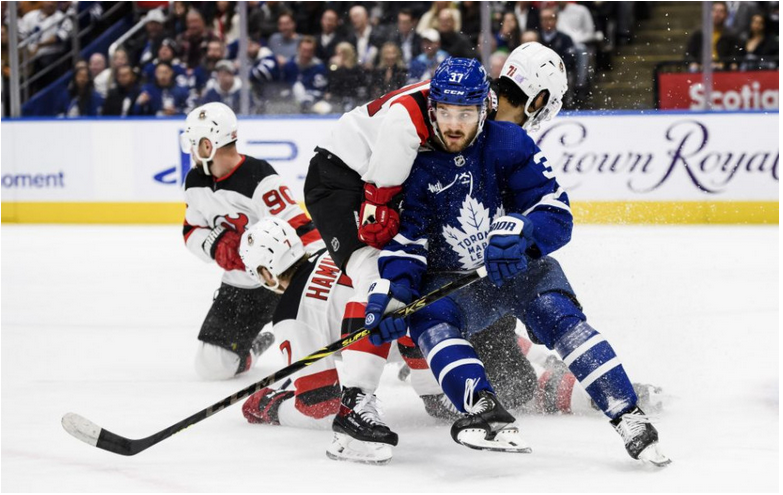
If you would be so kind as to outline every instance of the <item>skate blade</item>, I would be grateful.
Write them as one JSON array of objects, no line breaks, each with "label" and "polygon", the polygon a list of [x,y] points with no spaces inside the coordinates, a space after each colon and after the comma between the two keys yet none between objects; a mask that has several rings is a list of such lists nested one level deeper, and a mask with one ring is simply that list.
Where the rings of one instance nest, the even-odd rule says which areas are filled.
[{"label": "skate blade", "polygon": [[672,463],[671,459],[661,453],[657,441],[648,446],[643,451],[639,453],[638,459],[644,462],[660,467],[666,466]]},{"label": "skate blade", "polygon": [[330,459],[335,460],[374,465],[384,465],[389,463],[392,458],[392,446],[382,443],[372,442],[368,442],[357,440],[345,434],[336,432],[332,444],[326,449],[326,454]]},{"label": "skate blade", "polygon": [[521,437],[517,428],[505,428],[499,431],[492,440],[485,439],[486,431],[480,428],[462,430],[457,435],[457,439],[460,444],[473,449],[498,452],[515,453],[532,453],[532,449],[528,443]]}]

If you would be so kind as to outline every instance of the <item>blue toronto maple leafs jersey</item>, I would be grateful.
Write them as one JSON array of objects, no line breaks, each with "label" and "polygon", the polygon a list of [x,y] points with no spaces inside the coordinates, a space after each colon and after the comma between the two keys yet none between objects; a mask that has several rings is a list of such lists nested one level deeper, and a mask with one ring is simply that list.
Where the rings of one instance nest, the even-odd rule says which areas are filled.
[{"label": "blue toronto maple leafs jersey", "polygon": [[379,263],[381,276],[418,290],[424,272],[467,271],[482,266],[491,222],[508,213],[524,214],[533,224],[533,243],[525,254],[533,258],[544,256],[560,248],[570,240],[573,223],[568,196],[558,183],[543,153],[523,129],[508,122],[487,122],[482,133],[473,145],[459,153],[432,151],[419,153],[404,187],[400,216],[401,222],[400,232],[381,252]]}]

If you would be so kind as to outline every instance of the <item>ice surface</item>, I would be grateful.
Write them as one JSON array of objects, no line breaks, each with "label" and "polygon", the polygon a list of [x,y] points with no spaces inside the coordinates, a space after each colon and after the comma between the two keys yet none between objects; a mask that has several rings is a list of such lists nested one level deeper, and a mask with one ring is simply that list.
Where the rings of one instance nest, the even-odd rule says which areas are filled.
[{"label": "ice surface", "polygon": [[60,418],[72,411],[120,435],[139,439],[161,430],[256,381],[282,365],[273,349],[246,378],[209,384],[198,380],[192,366],[198,329],[219,283],[219,269],[198,262],[182,245],[180,229],[174,226],[2,226],[2,490],[74,492],[318,491],[331,492],[419,491],[518,492],[555,491],[777,491],[779,487],[779,330],[778,227],[618,227],[576,226],[572,243],[557,254],[582,301],[591,323],[613,343],[633,380],[660,384],[670,397],[657,421],[663,447],[675,463],[664,470],[645,468],[626,456],[619,437],[602,417],[524,416],[519,423],[534,451],[530,456],[473,451],[452,442],[447,426],[430,419],[409,386],[398,381],[390,364],[379,392],[388,421],[402,437],[391,464],[382,467],[333,462],[324,455],[331,433],[246,424],[238,404],[133,457],[122,457],[79,442],[63,430]]}]

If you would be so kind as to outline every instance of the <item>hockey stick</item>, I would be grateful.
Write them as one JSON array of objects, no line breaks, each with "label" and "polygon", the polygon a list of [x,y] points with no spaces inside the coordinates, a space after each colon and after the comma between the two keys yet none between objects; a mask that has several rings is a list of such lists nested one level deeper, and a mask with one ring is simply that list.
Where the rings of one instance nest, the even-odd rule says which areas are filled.
[{"label": "hockey stick", "polygon": [[[89,420],[75,413],[66,413],[62,419],[62,426],[72,436],[90,445],[121,455],[132,456],[203,420],[262,389],[279,381],[320,360],[344,349],[369,335],[371,331],[365,328],[361,328],[344,338],[318,350],[311,354],[268,376],[254,384],[171,426],[148,437],[140,439],[129,439],[106,430]],[[406,317],[430,304],[447,296],[486,276],[486,269],[482,267],[477,270],[456,280],[452,281],[390,314],[396,317]]]}]

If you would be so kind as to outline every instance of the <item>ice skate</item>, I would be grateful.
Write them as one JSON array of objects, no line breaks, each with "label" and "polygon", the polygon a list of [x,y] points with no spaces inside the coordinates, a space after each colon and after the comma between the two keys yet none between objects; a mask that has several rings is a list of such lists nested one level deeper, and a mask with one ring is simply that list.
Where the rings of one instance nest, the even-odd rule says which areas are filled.
[{"label": "ice skate", "polygon": [[455,422],[451,429],[451,436],[456,442],[473,449],[517,453],[531,453],[532,449],[520,434],[515,422],[515,418],[504,409],[494,394],[485,390],[477,392],[478,401],[469,408],[469,413]]},{"label": "ice skate", "polygon": [[274,334],[270,332],[265,332],[261,331],[256,337],[253,341],[251,345],[251,351],[254,357],[254,361],[258,359],[263,353],[271,347],[275,340]]},{"label": "ice skate", "polygon": [[342,460],[372,464],[386,464],[392,459],[392,447],[398,444],[398,435],[393,432],[381,420],[376,395],[363,393],[359,388],[343,388],[340,408],[332,424],[332,428],[335,433],[332,443],[326,451],[328,457],[335,460]]},{"label": "ice skate", "polygon": [[632,458],[658,466],[664,466],[670,464],[671,460],[660,451],[658,441],[658,432],[644,413],[638,406],[610,421],[615,430],[621,435],[628,453]]},{"label": "ice skate", "polygon": [[258,424],[280,425],[278,411],[281,404],[294,396],[294,392],[289,390],[276,390],[269,388],[264,388],[250,396],[244,403],[242,407],[243,414],[249,423]]}]

